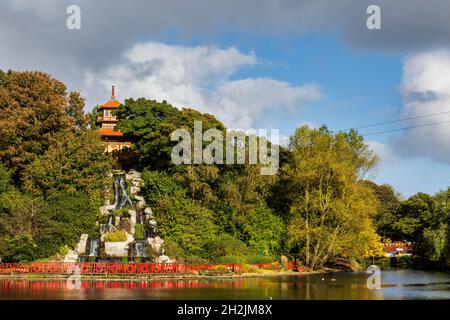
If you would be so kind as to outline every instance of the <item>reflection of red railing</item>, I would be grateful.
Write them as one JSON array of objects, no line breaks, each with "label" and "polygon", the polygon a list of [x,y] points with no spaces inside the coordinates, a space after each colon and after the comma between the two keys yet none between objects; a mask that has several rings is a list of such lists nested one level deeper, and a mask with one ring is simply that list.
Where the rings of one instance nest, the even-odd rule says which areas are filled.
[{"label": "reflection of red railing", "polygon": [[[170,263],[112,263],[100,262],[96,263],[92,262],[70,263],[54,262],[34,262],[32,263],[0,263],[0,274],[19,274],[26,273],[49,274],[72,274],[77,270],[82,274],[168,274],[191,273],[213,270],[218,264],[192,264]],[[225,267],[231,272],[242,272],[242,264],[220,264]],[[296,269],[294,262],[288,262],[288,266],[290,270]],[[258,267],[263,267],[272,263],[257,263]],[[300,272],[303,269],[299,268]]]}]

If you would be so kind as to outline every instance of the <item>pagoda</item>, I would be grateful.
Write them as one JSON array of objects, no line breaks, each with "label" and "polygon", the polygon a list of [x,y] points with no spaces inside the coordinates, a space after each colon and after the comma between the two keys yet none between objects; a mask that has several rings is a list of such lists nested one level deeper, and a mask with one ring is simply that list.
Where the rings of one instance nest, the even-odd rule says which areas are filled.
[{"label": "pagoda", "polygon": [[101,112],[101,115],[97,117],[97,122],[100,126],[99,132],[103,141],[105,142],[105,151],[109,153],[118,152],[131,147],[131,142],[125,140],[123,136],[123,132],[119,130],[115,130],[115,127],[118,122],[118,118],[113,114],[113,111],[117,110],[121,104],[120,102],[116,100],[115,93],[115,87],[113,84],[112,88],[111,99],[98,107],[99,112]]}]

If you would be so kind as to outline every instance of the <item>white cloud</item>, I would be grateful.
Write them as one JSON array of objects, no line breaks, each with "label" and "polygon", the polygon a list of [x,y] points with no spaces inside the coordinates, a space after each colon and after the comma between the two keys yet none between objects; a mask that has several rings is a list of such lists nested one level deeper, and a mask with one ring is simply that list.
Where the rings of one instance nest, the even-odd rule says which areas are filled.
[{"label": "white cloud", "polygon": [[[450,73],[450,51],[446,50],[436,50],[428,52],[414,55],[407,58],[404,64],[401,92],[404,103],[404,113],[406,117],[414,117],[438,112],[450,111],[450,79],[448,76]],[[394,145],[397,152],[408,155],[429,157],[439,161],[450,162],[450,150],[449,146],[450,130],[450,123],[444,123],[422,127],[410,130],[394,141]],[[450,114],[442,114],[437,116],[418,119],[410,122],[407,126],[414,126],[426,124],[430,124],[450,120]]]},{"label": "white cloud", "polygon": [[243,53],[234,48],[221,49],[214,46],[189,47],[150,42],[135,45],[125,53],[122,62],[97,75],[94,82],[92,72],[88,76],[89,87],[94,87],[93,82],[101,83],[106,89],[113,83],[117,85],[121,97],[143,97],[159,100],[166,100],[178,107],[193,107],[201,111],[214,114],[229,127],[245,129],[256,125],[267,113],[279,110],[292,111],[302,106],[309,101],[315,100],[321,97],[320,89],[314,85],[293,86],[289,83],[268,78],[250,78],[239,80],[231,80],[230,77],[241,68],[254,66],[258,61],[253,53]]}]

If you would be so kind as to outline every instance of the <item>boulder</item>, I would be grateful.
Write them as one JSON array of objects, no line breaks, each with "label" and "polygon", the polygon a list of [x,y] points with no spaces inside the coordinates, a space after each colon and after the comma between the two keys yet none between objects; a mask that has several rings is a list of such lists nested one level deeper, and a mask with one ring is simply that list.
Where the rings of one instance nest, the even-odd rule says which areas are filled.
[{"label": "boulder", "polygon": [[132,186],[136,187],[140,187],[142,184],[140,180],[137,180],[135,179],[131,181],[132,185]]},{"label": "boulder", "polygon": [[[77,245],[76,248],[77,255],[84,255],[86,252],[86,248],[88,237],[89,237],[88,234],[82,234],[80,238],[80,240]],[[77,257],[78,259],[78,256]]]},{"label": "boulder", "polygon": [[148,213],[148,215],[152,215],[153,213],[151,209],[152,208],[146,207],[148,208],[145,208],[144,212],[147,216]]},{"label": "boulder", "polygon": [[140,210],[145,208],[146,207],[146,203],[145,200],[141,200],[137,203],[136,207],[138,207],[136,208]]},{"label": "boulder", "polygon": [[77,262],[78,258],[78,254],[77,251],[73,250],[69,250],[67,254],[66,254],[64,258],[64,262],[71,262],[69,263]]},{"label": "boulder", "polygon": [[128,213],[130,216],[130,224],[133,228],[135,226],[137,219],[137,214],[135,210],[129,210]]},{"label": "boulder", "polygon": [[170,259],[168,256],[163,254],[164,255],[159,256],[155,259],[156,263],[174,263],[175,261]]},{"label": "boulder", "polygon": [[154,255],[159,255],[161,251],[161,247],[164,242],[164,240],[157,236],[158,237],[152,238],[148,238],[147,240],[151,248]]},{"label": "boulder", "polygon": [[135,195],[134,197],[137,201],[141,202],[139,201],[144,201],[145,204],[145,202],[144,197],[139,195]]},{"label": "boulder", "polygon": [[133,186],[131,187],[130,188],[130,192],[132,195],[136,195],[139,194],[141,189],[138,187]]},{"label": "boulder", "polygon": [[105,206],[105,209],[109,212],[113,211],[115,208],[115,206],[113,205],[107,205],[109,206]]},{"label": "boulder", "polygon": [[129,243],[130,244],[134,242],[134,237],[130,234],[126,232],[127,238],[127,240],[122,242],[105,242],[105,254],[112,257],[119,257],[128,256]]},{"label": "boulder", "polygon": [[125,242],[105,242],[105,254],[112,257],[119,257],[128,256],[128,244]]},{"label": "boulder", "polygon": [[114,223],[115,227],[119,227],[121,219],[121,217],[117,216],[115,218],[115,225]]},{"label": "boulder", "polygon": [[131,169],[128,173],[129,176],[133,179],[141,179],[141,175],[142,177],[141,173],[133,169]]},{"label": "boulder", "polygon": [[109,205],[105,206],[107,205],[103,206],[99,208],[100,214],[102,216],[108,215],[109,213],[108,209],[106,209],[110,206]]}]

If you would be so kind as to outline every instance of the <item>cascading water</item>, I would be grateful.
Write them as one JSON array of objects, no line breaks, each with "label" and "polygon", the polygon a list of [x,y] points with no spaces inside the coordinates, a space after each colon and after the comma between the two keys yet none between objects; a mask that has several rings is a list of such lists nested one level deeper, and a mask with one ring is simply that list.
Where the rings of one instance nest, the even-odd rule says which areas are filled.
[{"label": "cascading water", "polygon": [[136,240],[135,243],[136,257],[147,257],[147,248],[148,244],[147,240]]},{"label": "cascading water", "polygon": [[114,187],[115,201],[113,205],[113,211],[124,208],[127,204],[128,204],[133,207],[133,203],[127,193],[126,187],[125,176],[124,174],[117,174],[119,175],[114,175]]},{"label": "cascading water", "polygon": [[99,246],[99,239],[91,239],[89,243],[89,256],[98,256]]},{"label": "cascading water", "polygon": [[129,205],[133,208],[133,203],[127,193],[127,189],[126,185],[125,174],[114,174],[114,203],[109,210],[111,213],[108,218],[107,223],[109,227],[113,226],[113,220],[114,212],[119,209],[122,209]]}]

